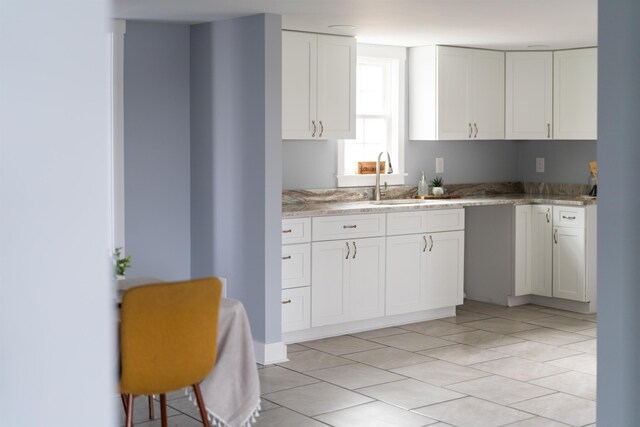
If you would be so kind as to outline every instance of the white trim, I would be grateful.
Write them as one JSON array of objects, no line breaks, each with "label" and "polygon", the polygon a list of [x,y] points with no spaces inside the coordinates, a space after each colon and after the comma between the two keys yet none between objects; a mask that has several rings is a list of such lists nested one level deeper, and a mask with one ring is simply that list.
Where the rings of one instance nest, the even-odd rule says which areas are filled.
[{"label": "white trim", "polygon": [[[369,174],[367,175],[337,175],[337,179],[338,187],[350,187],[375,186],[375,174]],[[384,186],[385,181],[389,185],[404,185],[405,177],[409,174],[405,173],[400,174],[381,174],[380,179],[381,186]]]},{"label": "white trim", "polygon": [[451,317],[456,315],[456,306],[426,310],[417,312],[376,318],[317,327],[298,331],[294,331],[283,334],[283,341],[287,343],[294,343],[359,332],[417,322]]},{"label": "white trim", "polygon": [[282,341],[274,343],[265,344],[254,340],[254,349],[257,363],[263,365],[267,365],[285,362],[289,360],[287,357],[287,346]]}]

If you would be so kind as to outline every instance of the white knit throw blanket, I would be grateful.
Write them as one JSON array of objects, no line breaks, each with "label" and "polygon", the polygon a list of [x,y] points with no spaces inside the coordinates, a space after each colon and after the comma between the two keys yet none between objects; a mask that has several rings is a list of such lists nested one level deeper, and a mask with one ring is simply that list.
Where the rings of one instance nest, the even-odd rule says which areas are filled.
[{"label": "white knit throw blanket", "polygon": [[[246,313],[242,304],[236,300],[222,299],[220,310],[218,333],[218,356],[214,369],[200,384],[204,402],[210,422],[215,426],[230,427],[248,427],[253,423],[260,410],[260,387],[250,327]],[[186,388],[186,393],[195,404],[192,388]]]}]

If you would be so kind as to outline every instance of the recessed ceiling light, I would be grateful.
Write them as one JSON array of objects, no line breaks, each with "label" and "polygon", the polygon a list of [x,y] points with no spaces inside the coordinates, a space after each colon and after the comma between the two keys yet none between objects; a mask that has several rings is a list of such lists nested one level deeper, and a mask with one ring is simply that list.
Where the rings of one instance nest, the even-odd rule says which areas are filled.
[{"label": "recessed ceiling light", "polygon": [[550,46],[548,45],[528,45],[527,48],[531,48],[540,49],[550,48]]},{"label": "recessed ceiling light", "polygon": [[328,26],[329,28],[347,30],[351,30],[356,28],[357,27],[353,25],[341,24],[333,24],[335,25],[330,25]]}]

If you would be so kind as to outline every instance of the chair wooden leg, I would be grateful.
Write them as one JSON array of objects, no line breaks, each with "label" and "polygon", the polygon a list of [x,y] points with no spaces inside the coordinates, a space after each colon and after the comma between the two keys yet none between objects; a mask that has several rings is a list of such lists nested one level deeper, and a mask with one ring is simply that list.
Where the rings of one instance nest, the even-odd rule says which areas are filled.
[{"label": "chair wooden leg", "polygon": [[127,403],[126,408],[127,406],[126,421],[126,427],[133,427],[133,416],[134,398],[133,394],[128,394],[127,397]]},{"label": "chair wooden leg", "polygon": [[202,397],[201,390],[199,386],[199,383],[194,383],[193,387],[198,405],[202,419],[204,427],[209,427],[209,425],[207,415]]},{"label": "chair wooden leg", "polygon": [[166,399],[166,395],[164,394],[160,394],[161,417],[161,419],[162,427],[167,427],[167,418]]},{"label": "chair wooden leg", "polygon": [[155,416],[154,408],[153,395],[149,395],[148,398],[149,414],[149,418],[150,420],[154,420]]},{"label": "chair wooden leg", "polygon": [[125,394],[121,394],[121,396],[123,407],[126,416],[127,410],[127,398]]}]

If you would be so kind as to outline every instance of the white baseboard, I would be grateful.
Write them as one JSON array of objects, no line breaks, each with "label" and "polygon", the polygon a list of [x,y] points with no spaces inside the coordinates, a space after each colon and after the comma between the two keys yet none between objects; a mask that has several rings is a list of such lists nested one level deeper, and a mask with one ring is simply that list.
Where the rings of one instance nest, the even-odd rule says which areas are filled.
[{"label": "white baseboard", "polygon": [[282,342],[270,343],[266,344],[261,342],[254,341],[254,346],[257,364],[266,365],[285,362],[288,361],[287,354],[287,346]]}]

